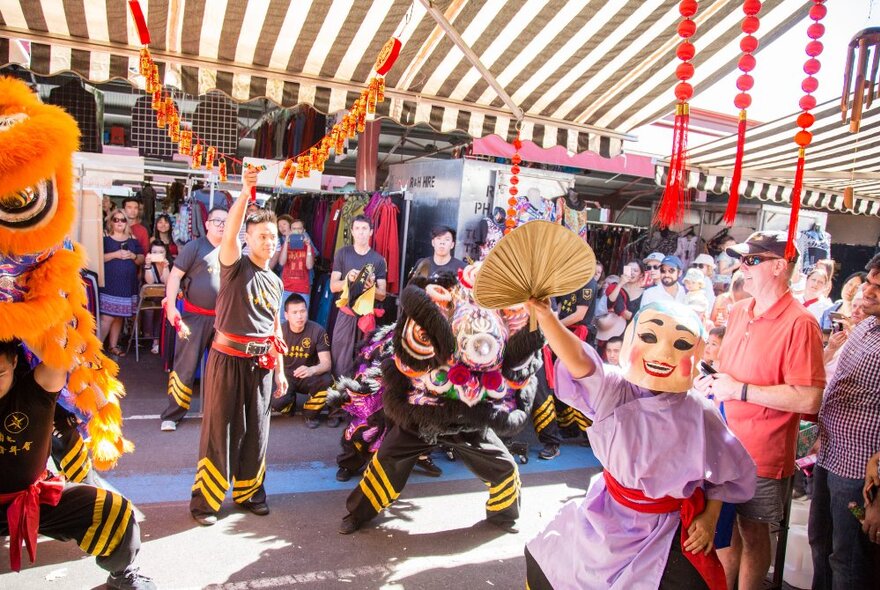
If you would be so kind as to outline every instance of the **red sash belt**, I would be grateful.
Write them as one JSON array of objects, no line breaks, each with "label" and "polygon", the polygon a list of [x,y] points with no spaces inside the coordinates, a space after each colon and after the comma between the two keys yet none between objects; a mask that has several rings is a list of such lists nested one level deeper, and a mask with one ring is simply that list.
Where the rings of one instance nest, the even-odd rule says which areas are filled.
[{"label": "red sash belt", "polygon": [[[287,353],[288,348],[284,341],[275,335],[256,337],[251,337],[222,333],[218,331],[217,336],[242,346],[230,346],[217,341],[216,337],[212,344],[212,348],[222,353],[240,358],[256,358],[259,366],[264,369],[273,370],[276,365],[276,358],[271,354],[273,351],[283,355]],[[249,353],[245,350],[248,344],[263,345],[268,345],[268,349],[264,352],[257,354]]]},{"label": "red sash belt", "polygon": [[10,565],[12,570],[18,572],[21,568],[21,544],[25,544],[31,563],[35,562],[40,511],[39,504],[46,504],[54,507],[59,503],[64,485],[60,477],[54,475],[51,479],[45,480],[41,479],[19,492],[0,494],[0,505],[7,504],[6,511],[10,537]]},{"label": "red sash belt", "polygon": [[216,310],[210,309],[202,308],[191,303],[188,299],[184,298],[183,301],[183,310],[187,312],[196,314],[200,315],[211,316],[216,316]]},{"label": "red sash belt", "polygon": [[[375,331],[376,327],[376,317],[380,318],[384,315],[385,310],[381,308],[376,308],[369,314],[359,317],[356,324],[363,334],[368,335]],[[354,311],[348,306],[339,308],[340,312],[353,317],[357,317]]]},{"label": "red sash belt", "polygon": [[694,519],[705,509],[705,498],[703,489],[698,487],[690,498],[678,499],[667,496],[657,499],[647,497],[642,491],[623,487],[608,471],[604,469],[603,473],[607,491],[620,504],[641,513],[659,514],[680,511],[681,523],[681,534],[680,541],[683,554],[697,570],[711,590],[726,590],[727,586],[723,568],[714,548],[707,556],[701,552],[694,554],[684,549],[688,534],[688,530]]},{"label": "red sash belt", "polygon": [[[555,376],[554,359],[553,354],[549,346],[545,345],[542,350],[543,354],[546,381],[549,388],[555,390]],[[581,341],[586,341],[588,334],[588,328],[582,324],[577,324],[574,326],[569,328]]]}]

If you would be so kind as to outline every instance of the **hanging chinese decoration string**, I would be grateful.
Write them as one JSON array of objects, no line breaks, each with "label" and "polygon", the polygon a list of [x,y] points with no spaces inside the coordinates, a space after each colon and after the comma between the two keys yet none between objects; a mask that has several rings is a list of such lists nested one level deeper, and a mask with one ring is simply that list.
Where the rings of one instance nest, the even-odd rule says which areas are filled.
[{"label": "hanging chinese decoration string", "polygon": [[795,237],[797,233],[805,162],[806,148],[812,143],[812,133],[808,130],[815,123],[815,117],[810,111],[816,107],[817,101],[813,94],[818,88],[818,80],[814,76],[822,68],[818,58],[824,48],[819,39],[824,35],[825,27],[819,22],[827,15],[827,9],[824,4],[825,0],[813,0],[813,6],[810,7],[809,16],[814,22],[808,27],[807,34],[810,39],[806,46],[805,51],[808,57],[803,68],[807,76],[802,83],[802,89],[805,93],[798,103],[802,111],[797,118],[797,126],[802,129],[795,134],[794,142],[798,145],[798,157],[791,198],[791,207],[785,256],[790,261],[796,257]]},{"label": "hanging chinese decoration string", "polygon": [[758,16],[762,5],[759,0],[744,0],[743,5],[744,18],[741,24],[741,29],[745,35],[740,42],[740,47],[743,53],[740,58],[738,66],[743,73],[738,77],[736,84],[739,92],[734,99],[734,105],[740,110],[739,115],[735,161],[732,173],[728,204],[722,221],[731,227],[735,221],[739,198],[739,189],[742,173],[747,122],[747,110],[753,100],[749,92],[754,84],[754,78],[748,73],[755,69],[756,61],[754,55],[759,43],[754,34],[759,28],[760,23]]},{"label": "hanging chinese decoration string", "polygon": [[510,187],[508,191],[510,195],[507,202],[506,218],[503,233],[506,234],[516,227],[518,214],[517,207],[519,202],[517,196],[519,191],[518,187],[519,181],[520,164],[522,160],[519,152],[522,147],[522,142],[520,138],[519,132],[517,132],[517,136],[514,140],[513,144],[515,152],[511,159],[512,166],[511,167]]},{"label": "hanging chinese decoration string", "polygon": [[[365,131],[366,122],[375,119],[377,104],[385,100],[385,74],[391,69],[399,54],[402,45],[398,38],[392,36],[382,48],[374,66],[374,74],[349,111],[333,126],[328,134],[293,158],[287,159],[281,166],[279,177],[289,187],[295,179],[308,177],[312,171],[322,171],[331,151],[341,154],[345,141]],[[156,114],[156,126],[167,130],[169,139],[178,146],[178,154],[191,157],[191,168],[201,169],[203,165],[210,171],[217,161],[219,180],[224,183],[227,179],[227,159],[242,164],[239,160],[230,155],[219,152],[215,146],[208,145],[191,130],[181,126],[180,114],[172,97],[165,90],[159,78],[159,70],[149,51],[150,34],[138,0],[129,0],[128,4],[137,29],[141,46],[139,64],[139,72],[146,80],[145,91],[152,95],[152,107]]]}]

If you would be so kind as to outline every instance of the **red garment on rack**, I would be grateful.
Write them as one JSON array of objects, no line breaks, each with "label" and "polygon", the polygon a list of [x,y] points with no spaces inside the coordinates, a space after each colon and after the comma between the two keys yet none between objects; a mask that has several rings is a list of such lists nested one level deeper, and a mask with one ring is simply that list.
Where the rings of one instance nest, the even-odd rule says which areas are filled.
[{"label": "red garment on rack", "polygon": [[332,260],[335,254],[335,247],[340,218],[342,209],[345,203],[345,197],[340,197],[333,202],[328,213],[329,217],[327,228],[321,250],[322,257],[327,260]]},{"label": "red garment on rack", "polygon": [[373,247],[387,262],[387,292],[394,294],[399,293],[400,269],[400,257],[398,223],[399,209],[386,197],[375,212],[373,219],[376,229],[373,236]]}]

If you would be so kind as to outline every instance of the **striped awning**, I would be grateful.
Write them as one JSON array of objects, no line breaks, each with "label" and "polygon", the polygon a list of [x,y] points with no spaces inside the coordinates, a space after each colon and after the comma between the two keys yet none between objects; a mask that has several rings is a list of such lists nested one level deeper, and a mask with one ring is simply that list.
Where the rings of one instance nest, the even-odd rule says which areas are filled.
[{"label": "striped awning", "polygon": [[[868,215],[880,215],[880,105],[864,112],[860,132],[850,134],[848,120],[845,125],[841,119],[840,98],[820,105],[813,112],[817,119],[811,129],[813,141],[806,151],[802,204],[809,207]],[[740,192],[747,197],[784,204],[790,203],[798,149],[793,137],[800,129],[796,124],[797,115],[793,114],[752,128],[747,131]],[[729,193],[730,179],[736,151],[736,134],[692,148],[689,152],[689,187],[717,194]],[[843,194],[847,186],[853,186],[855,198],[852,211],[845,208]],[[665,185],[668,168],[660,164],[654,170],[658,185]]]},{"label": "striped awning", "polygon": [[[166,82],[192,95],[217,88],[240,102],[264,96],[285,107],[306,103],[327,114],[347,108],[366,83],[379,49],[392,34],[404,42],[400,57],[387,77],[388,98],[379,112],[405,125],[427,123],[439,131],[461,130],[477,138],[494,133],[509,140],[515,136],[516,117],[428,11],[427,5],[440,11],[524,115],[520,136],[546,148],[561,144],[574,153],[589,150],[609,157],[620,153],[630,130],[660,118],[673,110],[679,0],[345,0],[140,0],[152,35],[151,49]],[[124,0],[0,0],[0,63],[17,62],[44,76],[70,70],[95,83],[121,77],[137,84],[138,37]],[[699,3],[694,84],[697,92],[734,70],[738,59],[742,0],[707,0]],[[766,46],[806,16],[811,0],[764,0],[761,16],[760,45]]]}]

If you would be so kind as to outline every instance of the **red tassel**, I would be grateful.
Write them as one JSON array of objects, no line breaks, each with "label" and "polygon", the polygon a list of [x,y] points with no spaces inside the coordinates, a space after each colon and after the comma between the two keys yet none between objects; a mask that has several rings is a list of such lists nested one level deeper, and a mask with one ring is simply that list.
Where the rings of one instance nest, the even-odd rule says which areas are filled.
[{"label": "red tassel", "polygon": [[684,220],[684,211],[687,207],[688,176],[687,169],[687,143],[689,124],[689,107],[687,103],[679,103],[676,108],[676,112],[673,135],[673,147],[667,181],[663,196],[654,221],[661,226],[669,226]]},{"label": "red tassel", "polygon": [[805,148],[800,148],[798,154],[798,159],[791,199],[791,210],[785,254],[785,258],[790,261],[794,260],[797,254],[794,241],[797,234],[799,212],[800,208],[801,200],[802,185],[804,173],[805,157]]},{"label": "red tassel", "polygon": [[137,28],[140,41],[143,46],[149,45],[151,41],[150,34],[146,21],[138,0],[129,0],[128,4],[132,14],[132,16]]},{"label": "red tassel", "polygon": [[733,170],[727,207],[723,220],[728,226],[733,226],[736,216],[739,198],[739,187],[741,180],[744,155],[744,148],[747,119],[746,110],[740,110],[737,138],[735,162]]}]

